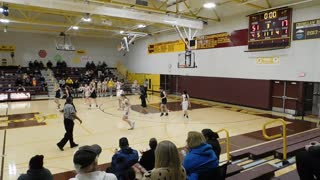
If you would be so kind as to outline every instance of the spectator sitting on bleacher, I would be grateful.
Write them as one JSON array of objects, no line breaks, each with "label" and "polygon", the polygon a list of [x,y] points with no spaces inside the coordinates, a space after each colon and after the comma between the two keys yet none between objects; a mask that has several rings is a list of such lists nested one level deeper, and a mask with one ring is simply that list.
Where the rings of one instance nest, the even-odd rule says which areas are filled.
[{"label": "spectator sitting on bleacher", "polygon": [[167,179],[168,180],[186,180],[186,173],[185,169],[181,166],[181,159],[180,161],[178,150],[174,143],[173,143],[169,141],[163,141],[158,144],[156,149],[155,152],[155,168],[151,171],[148,172],[144,174],[143,180],[159,180],[157,179],[163,180]]},{"label": "spectator sitting on bleacher", "polygon": [[41,71],[44,67],[44,65],[42,61],[40,61],[39,64],[39,68]]},{"label": "spectator sitting on bleacher", "polygon": [[92,70],[96,70],[96,66],[94,62],[92,60],[90,64],[90,69]]},{"label": "spectator sitting on bleacher", "polygon": [[157,140],[155,138],[151,138],[149,141],[149,144],[150,150],[146,151],[142,153],[142,156],[139,162],[141,166],[142,166],[148,171],[152,170],[154,168],[155,158],[155,150],[157,146]]},{"label": "spectator sitting on bleacher", "polygon": [[298,173],[300,177],[300,180],[319,180],[320,178],[320,143],[313,141],[315,142],[311,142],[311,144],[305,146],[305,151],[299,152],[296,156],[296,164]]},{"label": "spectator sitting on bleacher", "polygon": [[26,90],[20,83],[17,89],[17,91],[26,91]]},{"label": "spectator sitting on bleacher", "polygon": [[67,63],[64,61],[61,62],[61,67],[64,68],[68,67],[67,66]]},{"label": "spectator sitting on bleacher", "polygon": [[219,159],[221,151],[221,149],[220,144],[218,140],[219,136],[216,132],[214,132],[210,129],[204,129],[203,128],[202,133],[205,138],[207,143],[211,145],[219,161]]},{"label": "spectator sitting on bleacher", "polygon": [[18,85],[23,83],[23,81],[21,77],[22,76],[18,76],[18,78],[16,80],[15,84]]},{"label": "spectator sitting on bleacher", "polygon": [[23,72],[21,66],[19,64],[18,69],[16,72],[16,74],[22,74]]},{"label": "spectator sitting on bleacher", "polygon": [[44,156],[42,155],[37,155],[33,157],[32,157],[29,162],[29,168],[26,174],[21,174],[18,178],[18,180],[53,180],[53,177],[50,171],[47,169],[43,167],[43,162]]},{"label": "spectator sitting on bleacher", "polygon": [[58,62],[57,60],[56,66],[58,69],[62,68],[62,65],[60,59]]},{"label": "spectator sitting on bleacher", "polygon": [[138,157],[138,152],[130,147],[129,148],[129,143],[127,138],[123,137],[119,139],[119,145],[120,149],[119,152],[116,148],[115,153],[112,158],[111,167],[107,169],[107,172],[111,172],[115,174],[119,180],[124,180],[123,178],[129,168],[138,162],[139,156]]},{"label": "spectator sitting on bleacher", "polygon": [[34,69],[39,69],[39,63],[36,59],[34,62]]},{"label": "spectator sitting on bleacher", "polygon": [[83,146],[78,149],[75,153],[73,159],[74,166],[76,170],[77,174],[74,178],[69,179],[71,180],[117,180],[116,176],[114,174],[108,173],[101,171],[98,170],[98,158],[102,150],[100,146],[95,144],[96,145],[88,146]]},{"label": "spectator sitting on bleacher", "polygon": [[30,69],[33,69],[34,67],[34,63],[31,61],[30,60],[28,65]]},{"label": "spectator sitting on bleacher", "polygon": [[188,180],[197,180],[199,175],[200,174],[204,174],[208,173],[218,166],[219,165],[219,161],[216,156],[211,146],[212,145],[207,144],[204,137],[201,133],[195,131],[191,131],[188,133],[187,144],[189,151],[184,160],[183,165],[186,171],[188,176]]},{"label": "spectator sitting on bleacher", "polygon": [[33,87],[37,86],[37,81],[35,77],[32,79],[32,86],[35,86]]},{"label": "spectator sitting on bleacher", "polygon": [[65,82],[66,85],[72,87],[73,83],[73,80],[69,77],[68,77]]},{"label": "spectator sitting on bleacher", "polygon": [[5,90],[8,92],[14,92],[14,90],[11,86],[11,84],[8,84],[8,88]]},{"label": "spectator sitting on bleacher", "polygon": [[89,70],[91,66],[90,62],[88,61],[85,66],[87,71],[88,70]]},{"label": "spectator sitting on bleacher", "polygon": [[53,64],[51,64],[53,63],[49,60],[46,65],[48,67],[46,68],[52,69]]}]

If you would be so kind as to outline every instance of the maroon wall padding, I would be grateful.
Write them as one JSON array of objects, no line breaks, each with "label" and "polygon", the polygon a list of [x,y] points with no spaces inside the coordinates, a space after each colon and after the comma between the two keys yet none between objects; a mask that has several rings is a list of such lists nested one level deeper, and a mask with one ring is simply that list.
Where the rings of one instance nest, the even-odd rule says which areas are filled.
[{"label": "maroon wall padding", "polygon": [[208,77],[186,76],[177,76],[178,80],[179,90],[187,90],[191,97],[216,101],[234,104],[265,109],[271,109],[271,80],[262,80],[242,79],[228,78]]}]

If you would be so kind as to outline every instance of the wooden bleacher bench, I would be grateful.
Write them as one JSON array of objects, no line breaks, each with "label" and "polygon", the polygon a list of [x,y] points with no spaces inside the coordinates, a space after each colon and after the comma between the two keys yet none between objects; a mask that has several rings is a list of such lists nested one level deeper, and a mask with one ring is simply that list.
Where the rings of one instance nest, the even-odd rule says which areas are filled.
[{"label": "wooden bleacher bench", "polygon": [[277,169],[277,168],[269,164],[266,164],[259,166],[237,174],[226,178],[226,180],[270,180],[273,176],[274,178],[274,173]]},{"label": "wooden bleacher bench", "polygon": [[231,164],[227,166],[227,177],[232,176],[241,172],[243,169],[241,166],[235,164]]},{"label": "wooden bleacher bench", "polygon": [[277,177],[272,178],[272,180],[300,180],[297,170],[292,170],[294,171],[291,171],[287,173]]},{"label": "wooden bleacher bench", "polygon": [[[320,137],[316,137],[316,138],[301,142],[301,143],[294,144],[287,147],[287,157],[294,156],[299,152],[305,149],[305,145],[309,144],[313,141],[315,141],[320,142]],[[283,148],[276,150],[275,153],[275,157],[281,159],[283,156]]]},{"label": "wooden bleacher bench", "polygon": [[[250,148],[231,153],[231,158],[233,161],[244,158],[249,156],[253,159],[257,159],[272,155],[273,155],[274,151],[278,149],[282,148],[282,139],[278,139],[278,140],[267,143]],[[313,129],[313,130],[293,135],[287,138],[287,146],[291,145],[315,138],[319,136],[320,136],[320,129],[317,128]]]}]

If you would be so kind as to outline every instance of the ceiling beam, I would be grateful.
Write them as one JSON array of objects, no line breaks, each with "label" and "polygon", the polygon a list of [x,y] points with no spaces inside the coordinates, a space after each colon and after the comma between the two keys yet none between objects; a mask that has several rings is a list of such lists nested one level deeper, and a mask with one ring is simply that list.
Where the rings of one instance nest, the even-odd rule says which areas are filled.
[{"label": "ceiling beam", "polygon": [[[243,5],[247,6],[257,9],[262,10],[267,8],[262,6],[261,6],[250,3],[247,3]],[[241,0],[231,0],[238,3],[243,3],[243,1]]]},{"label": "ceiling beam", "polygon": [[124,18],[144,21],[149,22],[160,23],[164,24],[175,25],[183,27],[187,27],[197,29],[203,29],[203,22],[199,20],[192,20],[184,18],[180,18],[169,16],[164,14],[150,13],[138,11],[127,9],[121,9],[112,7],[108,7],[94,4],[78,3],[72,1],[62,0],[54,0],[56,1],[48,0],[3,0],[3,2],[10,3],[21,4],[23,5],[39,7],[53,9],[68,11],[103,15],[121,18]]}]

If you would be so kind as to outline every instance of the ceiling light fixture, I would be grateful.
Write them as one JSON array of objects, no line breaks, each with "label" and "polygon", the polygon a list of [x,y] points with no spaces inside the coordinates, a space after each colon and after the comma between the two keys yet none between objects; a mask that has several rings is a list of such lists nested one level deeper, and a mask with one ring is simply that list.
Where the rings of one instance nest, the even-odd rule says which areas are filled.
[{"label": "ceiling light fixture", "polygon": [[91,22],[92,19],[90,18],[90,14],[88,13],[85,15],[86,16],[81,19],[85,22]]},{"label": "ceiling light fixture", "polygon": [[7,6],[3,6],[1,7],[0,8],[0,14],[1,12],[4,16],[8,16],[9,14],[9,8]]},{"label": "ceiling light fixture", "polygon": [[123,34],[125,32],[122,30],[121,29],[120,34]]},{"label": "ceiling light fixture", "polygon": [[141,28],[145,28],[147,26],[143,24],[140,24],[136,27]]},{"label": "ceiling light fixture", "polygon": [[73,31],[74,30],[78,30],[80,28],[77,26],[72,26]]},{"label": "ceiling light fixture", "polygon": [[5,19],[0,19],[0,23],[9,23],[10,21],[11,20]]},{"label": "ceiling light fixture", "polygon": [[204,6],[202,7],[206,8],[211,9],[217,6],[216,5],[216,4],[212,2],[208,2],[202,5]]},{"label": "ceiling light fixture", "polygon": [[7,33],[7,26],[5,26],[4,31],[4,33]]}]

